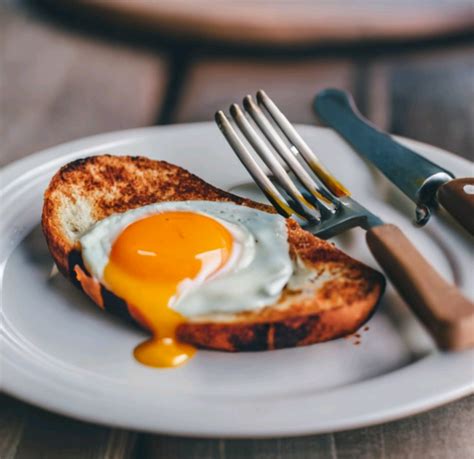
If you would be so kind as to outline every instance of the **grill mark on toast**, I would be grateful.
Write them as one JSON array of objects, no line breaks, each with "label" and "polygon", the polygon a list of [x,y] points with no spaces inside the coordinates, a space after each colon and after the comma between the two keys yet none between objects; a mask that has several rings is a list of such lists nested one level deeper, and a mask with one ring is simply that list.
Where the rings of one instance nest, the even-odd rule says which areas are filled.
[{"label": "grill mark on toast", "polygon": [[253,351],[258,351],[270,349],[267,339],[270,326],[269,324],[256,324],[251,328],[246,328],[242,327],[229,335],[229,342],[233,350],[238,350],[246,352]]},{"label": "grill mark on toast", "polygon": [[276,349],[296,346],[310,336],[315,327],[316,323],[320,320],[316,314],[311,316],[291,318],[275,324],[274,326],[275,330],[274,335],[275,347]]}]

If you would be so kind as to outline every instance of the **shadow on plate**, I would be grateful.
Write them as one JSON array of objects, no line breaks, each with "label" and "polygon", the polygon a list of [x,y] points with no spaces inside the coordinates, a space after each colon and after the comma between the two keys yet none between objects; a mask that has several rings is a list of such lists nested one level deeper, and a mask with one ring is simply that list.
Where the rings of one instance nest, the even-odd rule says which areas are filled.
[{"label": "shadow on plate", "polygon": [[51,275],[54,266],[54,262],[50,254],[40,225],[37,225],[25,238],[20,245],[23,249],[23,251],[28,260],[39,272],[43,273],[45,281],[49,287],[64,298],[64,303],[65,307],[73,307],[81,310],[81,313],[91,316],[100,321],[106,321],[114,324],[114,326],[123,328],[127,330],[141,331],[145,333],[140,327],[131,321],[127,321],[111,313],[105,313],[91,300],[82,291],[77,288],[60,273],[56,271]]}]

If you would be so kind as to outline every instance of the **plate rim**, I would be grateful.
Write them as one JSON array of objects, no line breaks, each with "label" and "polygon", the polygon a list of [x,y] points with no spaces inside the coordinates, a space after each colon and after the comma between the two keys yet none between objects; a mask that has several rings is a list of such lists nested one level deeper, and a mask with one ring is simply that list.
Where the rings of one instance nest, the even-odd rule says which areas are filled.
[{"label": "plate rim", "polygon": [[[266,433],[261,432],[229,431],[224,429],[220,432],[191,431],[185,429],[161,427],[157,429],[137,422],[128,425],[110,418],[106,420],[93,415],[79,414],[74,409],[70,410],[58,403],[49,403],[37,396],[33,396],[23,388],[10,382],[5,385],[2,377],[1,385],[5,393],[46,409],[71,417],[105,425],[144,431],[204,438],[224,437],[229,438],[257,438],[280,437],[289,435],[296,436],[332,432],[351,429],[383,423],[425,411],[455,400],[474,392],[474,381],[470,381],[462,387],[453,388],[447,393],[432,396],[431,401],[421,400],[409,406],[403,406],[381,415],[370,416],[366,415],[366,419],[331,426],[327,429],[321,428],[301,427],[270,430]],[[113,145],[151,135],[161,130],[178,130],[184,127],[204,128],[215,127],[213,122],[201,122],[199,123],[187,123],[164,126],[157,126],[111,132],[83,138],[55,146],[38,152],[16,161],[2,168],[0,172],[0,180],[2,184],[2,193],[7,192],[20,180],[24,178],[25,173],[31,173],[45,161],[44,167],[49,166],[53,163],[61,164],[70,156],[77,155],[78,150],[90,149],[92,153],[94,149],[103,149],[105,144]],[[424,143],[400,137],[396,137],[415,147],[431,151],[436,150],[453,161],[470,165],[470,161],[440,148]],[[328,128],[309,125],[298,125],[298,127],[311,128],[318,130],[331,130]],[[16,371],[10,366],[11,373],[7,380],[11,380],[11,375]],[[3,355],[0,364],[4,366]],[[3,185],[4,179],[7,186]]]}]

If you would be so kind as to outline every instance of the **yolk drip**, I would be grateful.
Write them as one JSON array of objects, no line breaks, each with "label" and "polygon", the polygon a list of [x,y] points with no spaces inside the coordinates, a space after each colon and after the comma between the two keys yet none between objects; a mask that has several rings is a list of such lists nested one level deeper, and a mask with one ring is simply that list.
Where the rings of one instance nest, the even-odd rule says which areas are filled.
[{"label": "yolk drip", "polygon": [[194,354],[195,350],[192,346],[178,341],[176,337],[176,329],[186,319],[170,307],[175,299],[193,282],[201,282],[216,272],[227,262],[232,250],[233,239],[229,231],[217,221],[204,215],[182,211],[158,213],[129,224],[114,242],[104,276],[108,288],[132,306],[142,321],[152,333],[153,337],[135,348],[134,355],[142,364],[158,367],[173,367],[182,364]]}]

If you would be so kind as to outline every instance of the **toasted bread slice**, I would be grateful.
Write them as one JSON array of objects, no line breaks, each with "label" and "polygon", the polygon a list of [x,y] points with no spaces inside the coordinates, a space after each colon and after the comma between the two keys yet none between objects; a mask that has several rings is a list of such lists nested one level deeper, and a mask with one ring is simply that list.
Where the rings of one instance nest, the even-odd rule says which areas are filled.
[{"label": "toasted bread slice", "polygon": [[[354,332],[370,317],[384,289],[384,279],[381,274],[346,255],[330,243],[319,239],[303,229],[292,218],[287,221],[290,256],[297,257],[315,273],[315,278],[299,291],[291,291],[285,288],[278,302],[255,311],[226,314],[215,314],[191,318],[177,329],[178,338],[199,347],[227,351],[244,351],[273,349],[305,345],[337,338]],[[140,318],[134,309],[90,277],[82,261],[79,237],[94,224],[109,215],[160,201],[195,200],[224,201],[275,213],[272,207],[233,195],[214,187],[182,168],[163,161],[156,161],[141,157],[122,157],[103,155],[77,160],[61,168],[53,178],[45,193],[42,221],[43,230],[51,253],[60,271],[85,292],[102,308],[132,319],[140,323]]]}]

